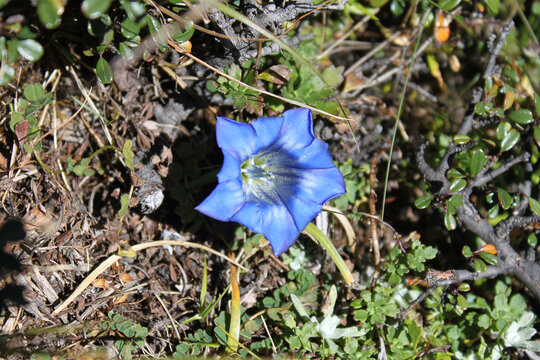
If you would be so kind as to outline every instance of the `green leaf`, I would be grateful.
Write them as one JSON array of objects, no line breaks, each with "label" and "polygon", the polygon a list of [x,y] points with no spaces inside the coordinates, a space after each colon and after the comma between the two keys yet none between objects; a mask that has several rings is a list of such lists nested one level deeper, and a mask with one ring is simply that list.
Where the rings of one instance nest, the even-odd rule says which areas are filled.
[{"label": "green leaf", "polygon": [[537,237],[535,233],[531,233],[527,238],[528,245],[532,247],[536,247],[538,243],[538,241]]},{"label": "green leaf", "polygon": [[497,217],[499,213],[499,206],[497,203],[496,205],[490,208],[488,212],[488,217],[489,219],[493,219]]},{"label": "green leaf", "polygon": [[191,27],[186,28],[184,32],[183,32],[179,30],[172,35],[171,36],[172,39],[177,42],[180,43],[190,40],[194,33],[195,29],[192,25]]},{"label": "green leaf", "polygon": [[533,120],[533,116],[531,111],[527,109],[520,109],[518,110],[514,110],[514,111],[510,113],[509,118],[513,121],[520,124],[528,124],[532,122]]},{"label": "green leaf", "polygon": [[457,300],[457,305],[463,310],[467,310],[468,306],[468,303],[466,299],[463,295],[458,295]]},{"label": "green leaf", "polygon": [[415,200],[414,205],[419,209],[424,209],[428,207],[430,205],[431,201],[431,195],[425,195]]},{"label": "green leaf", "polygon": [[513,199],[507,191],[503,189],[499,188],[497,190],[497,195],[502,208],[505,210],[509,209],[512,204]]},{"label": "green leaf", "polygon": [[468,258],[472,256],[473,256],[472,250],[471,250],[469,246],[464,246],[462,250],[462,254],[466,257]]},{"label": "green leaf", "polygon": [[390,0],[369,0],[369,2],[370,6],[375,7],[381,7],[385,5]]},{"label": "green leaf", "polygon": [[500,0],[486,0],[486,4],[490,12],[496,15],[498,14],[500,6]]},{"label": "green leaf", "polygon": [[529,197],[528,200],[530,209],[531,209],[536,216],[540,216],[540,203],[535,199],[531,197]]},{"label": "green leaf", "polygon": [[30,84],[32,85],[27,85],[24,89],[24,97],[28,100],[32,102],[37,102],[43,98],[44,96],[45,98],[45,92],[41,84]]},{"label": "green leaf", "polygon": [[97,63],[96,68],[96,72],[99,80],[104,84],[109,84],[111,83],[113,79],[113,75],[112,70],[109,64],[106,60],[101,57],[100,57]]},{"label": "green leaf", "polygon": [[462,205],[463,201],[462,195],[458,194],[451,196],[447,201],[446,200],[447,206],[458,207]]},{"label": "green leaf", "polygon": [[30,61],[36,61],[40,59],[44,51],[42,46],[36,41],[32,39],[21,40],[17,45],[17,49],[20,55],[26,59]]},{"label": "green leaf", "polygon": [[134,153],[132,150],[132,141],[130,140],[126,140],[124,144],[122,149],[126,167],[131,170],[133,171],[134,169]]},{"label": "green leaf", "polygon": [[[536,116],[540,116],[540,95],[538,93],[534,93],[535,105]],[[538,4],[540,4],[539,2]]]},{"label": "green leaf", "polygon": [[128,211],[131,200],[129,194],[122,194],[120,199],[121,207],[121,208],[118,213],[119,217],[124,217]]},{"label": "green leaf", "polygon": [[467,184],[467,181],[464,179],[455,179],[450,183],[449,190],[451,192],[459,192],[465,188]]},{"label": "green leaf", "polygon": [[519,140],[520,138],[520,134],[516,129],[512,129],[501,142],[501,151],[507,151],[513,148]]},{"label": "green leaf", "polygon": [[491,265],[497,265],[498,261],[498,259],[496,255],[491,253],[486,252],[482,252],[481,254],[480,252],[480,257],[487,263]]},{"label": "green leaf", "polygon": [[448,12],[452,10],[456,7],[461,3],[461,0],[442,0],[439,4],[440,7],[443,11]]},{"label": "green leaf", "polygon": [[534,130],[533,134],[534,134],[535,139],[538,145],[539,144],[540,146],[540,126],[537,126]]},{"label": "green leaf", "polygon": [[450,214],[445,214],[444,219],[444,223],[447,230],[451,231],[456,229],[457,225],[454,215]]},{"label": "green leaf", "polygon": [[64,6],[62,0],[38,0],[37,10],[38,16],[42,24],[48,29],[53,29],[59,26],[61,22],[61,16],[64,11]]},{"label": "green leaf", "polygon": [[474,260],[474,268],[476,272],[485,272],[487,268],[487,267],[486,263],[480,259],[479,260],[478,258]]},{"label": "green leaf", "polygon": [[89,19],[95,19],[100,18],[103,14],[107,12],[111,4],[111,0],[84,0],[81,6],[81,10],[84,15]]},{"label": "green leaf", "polygon": [[477,149],[472,153],[469,165],[471,175],[474,176],[478,175],[483,169],[488,159],[484,153],[482,149]]},{"label": "green leaf", "polygon": [[502,122],[497,126],[496,133],[497,139],[500,140],[504,139],[507,136],[510,125],[508,122]]},{"label": "green leaf", "polygon": [[454,179],[461,178],[465,178],[465,175],[463,174],[458,170],[454,168],[451,168],[447,173],[447,178],[451,180]]},{"label": "green leaf", "polygon": [[454,143],[459,144],[465,144],[471,141],[471,139],[469,136],[461,134],[456,134],[458,135],[454,135],[453,138]]}]

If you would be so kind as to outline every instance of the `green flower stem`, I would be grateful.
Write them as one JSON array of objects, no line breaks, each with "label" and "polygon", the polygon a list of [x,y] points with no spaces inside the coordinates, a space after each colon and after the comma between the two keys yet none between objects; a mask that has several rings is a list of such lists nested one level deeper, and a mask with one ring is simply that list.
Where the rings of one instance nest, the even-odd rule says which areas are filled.
[{"label": "green flower stem", "polygon": [[331,241],[323,232],[312,223],[309,223],[305,229],[304,232],[313,239],[319,242],[321,245],[328,253],[334,262],[344,278],[347,285],[351,285],[354,280],[352,274],[347,267],[344,261]]}]

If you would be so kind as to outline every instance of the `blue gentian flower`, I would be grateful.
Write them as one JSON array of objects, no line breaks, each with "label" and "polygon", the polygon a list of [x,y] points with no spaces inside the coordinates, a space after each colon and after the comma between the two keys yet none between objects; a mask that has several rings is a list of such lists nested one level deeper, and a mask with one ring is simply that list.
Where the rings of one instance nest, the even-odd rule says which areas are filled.
[{"label": "blue gentian flower", "polygon": [[343,176],[333,163],[327,144],[315,138],[313,131],[311,111],[301,108],[284,112],[282,117],[262,117],[249,124],[235,121],[222,117],[217,117],[216,132],[217,142],[223,153],[224,159],[223,165],[218,175],[218,185],[214,190],[196,209],[203,214],[221,221],[234,221],[246,226],[255,232],[263,234],[270,243],[277,257],[291,247],[301,232],[317,215],[326,201],[346,192]]}]

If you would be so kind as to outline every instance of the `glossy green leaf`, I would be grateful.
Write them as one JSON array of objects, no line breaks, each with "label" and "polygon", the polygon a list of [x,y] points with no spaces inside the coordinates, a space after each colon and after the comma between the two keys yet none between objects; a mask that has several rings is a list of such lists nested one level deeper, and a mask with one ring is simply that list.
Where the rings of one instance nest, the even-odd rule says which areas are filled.
[{"label": "glossy green leaf", "polygon": [[532,111],[531,111],[527,109],[518,109],[520,110],[515,110],[510,113],[509,118],[513,121],[520,124],[528,124],[532,122],[533,120],[533,116]]},{"label": "glossy green leaf", "polygon": [[499,213],[499,205],[497,204],[495,205],[489,209],[488,214],[488,218],[493,219],[497,217]]},{"label": "glossy green leaf", "polygon": [[27,39],[19,42],[17,46],[18,51],[21,56],[30,61],[36,61],[40,59],[43,54],[44,50],[40,43],[32,39]]},{"label": "glossy green leaf", "polygon": [[501,142],[501,151],[507,151],[511,149],[516,145],[520,138],[520,134],[516,129],[512,129]]},{"label": "glossy green leaf", "polygon": [[451,196],[447,201],[446,200],[447,206],[451,206],[455,208],[460,206],[463,204],[463,200],[462,195],[458,194]]},{"label": "glossy green leaf", "polygon": [[81,6],[81,10],[84,15],[89,19],[95,19],[100,18],[103,14],[107,12],[111,4],[111,0],[84,0]]},{"label": "glossy green leaf", "polygon": [[96,72],[99,80],[104,84],[109,84],[111,83],[113,79],[113,75],[112,70],[108,62],[104,59],[100,57],[100,58],[97,63],[96,68]]},{"label": "glossy green leaf", "polygon": [[45,92],[41,84],[30,84],[32,85],[27,85],[24,89],[24,97],[28,100],[32,102],[36,102],[40,100],[44,97],[45,97]]},{"label": "glossy green leaf", "polygon": [[458,288],[459,291],[466,292],[470,291],[471,288],[469,284],[467,283],[462,283]]},{"label": "glossy green leaf", "polygon": [[481,254],[480,252],[480,257],[487,263],[491,265],[497,265],[498,261],[498,259],[496,255],[491,253],[486,252],[482,252]]},{"label": "glossy green leaf", "polygon": [[195,29],[192,25],[191,27],[186,28],[184,32],[183,32],[179,30],[172,35],[171,36],[172,39],[177,42],[180,43],[190,40],[194,33]]},{"label": "glossy green leaf", "polygon": [[468,306],[468,303],[466,299],[463,295],[458,295],[457,300],[457,304],[461,309],[462,311],[467,310]]},{"label": "glossy green leaf", "polygon": [[64,11],[64,5],[62,0],[38,0],[37,9],[38,16],[42,24],[48,29],[52,29],[56,28],[60,25],[61,21],[61,16]]},{"label": "glossy green leaf", "polygon": [[502,122],[498,124],[496,131],[496,135],[498,140],[502,140],[503,139],[507,136],[509,128],[512,127],[506,122]]},{"label": "glossy green leaf", "polygon": [[457,225],[457,223],[454,215],[450,214],[445,214],[444,219],[444,223],[447,230],[451,231],[456,229]]},{"label": "glossy green leaf", "polygon": [[505,210],[509,209],[512,204],[513,199],[507,191],[501,188],[497,188],[497,194],[501,207]]},{"label": "glossy green leaf", "polygon": [[454,168],[451,168],[447,173],[447,178],[451,180],[454,179],[466,178],[465,177],[465,175],[458,170]]},{"label": "glossy green leaf", "polygon": [[464,179],[455,179],[450,183],[449,190],[451,192],[459,192],[465,188],[467,184],[467,181]]},{"label": "glossy green leaf", "polygon": [[535,233],[531,233],[527,238],[528,245],[532,247],[536,247],[538,243],[538,241],[537,237]]},{"label": "glossy green leaf", "polygon": [[465,144],[471,141],[471,139],[469,136],[462,134],[456,134],[458,135],[454,135],[453,138],[454,143],[459,144]]},{"label": "glossy green leaf", "polygon": [[486,271],[487,267],[486,263],[482,260],[478,258],[474,260],[474,268],[476,272],[482,272],[482,273]]},{"label": "glossy green leaf", "polygon": [[472,250],[471,250],[469,246],[464,246],[462,250],[462,254],[466,257],[468,258],[472,256],[473,256]]},{"label": "glossy green leaf", "polygon": [[431,201],[431,196],[429,195],[425,195],[415,200],[414,205],[419,209],[424,209],[428,207],[430,205]]},{"label": "glossy green leaf", "polygon": [[478,149],[472,153],[469,165],[471,175],[474,176],[478,175],[483,169],[488,160],[486,156],[483,151],[484,150]]},{"label": "glossy green leaf", "polygon": [[530,209],[536,216],[540,216],[540,203],[535,199],[531,197],[529,197],[528,200]]}]

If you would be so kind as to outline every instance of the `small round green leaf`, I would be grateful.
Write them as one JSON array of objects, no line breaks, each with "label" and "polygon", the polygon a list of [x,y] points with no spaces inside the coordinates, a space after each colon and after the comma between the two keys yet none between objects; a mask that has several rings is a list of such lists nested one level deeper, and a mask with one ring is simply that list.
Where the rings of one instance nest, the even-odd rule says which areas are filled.
[{"label": "small round green leaf", "polygon": [[111,3],[111,0],[84,0],[81,6],[81,10],[85,16],[89,19],[96,19],[102,16],[103,13],[107,12]]},{"label": "small round green leaf", "polygon": [[470,171],[472,176],[475,176],[479,174],[483,169],[488,160],[486,156],[483,151],[484,150],[478,149],[472,153],[469,165]]},{"label": "small round green leaf", "polygon": [[459,291],[466,292],[470,291],[471,288],[469,284],[467,283],[463,283],[458,287]]},{"label": "small round green leaf", "polygon": [[467,181],[464,179],[455,179],[450,183],[449,190],[451,192],[459,192],[465,188],[467,184]]},{"label": "small round green leaf", "polygon": [[512,129],[501,142],[501,151],[507,151],[511,149],[516,145],[520,138],[520,134],[516,129]]},{"label": "small round green leaf", "polygon": [[486,263],[482,260],[477,258],[477,259],[474,260],[474,268],[476,272],[485,272],[487,268],[487,267]]},{"label": "small round green leaf", "polygon": [[455,208],[460,206],[463,204],[463,200],[462,195],[458,194],[451,196],[447,201],[446,200],[447,206],[451,207],[450,206]]},{"label": "small round green leaf", "polygon": [[457,304],[461,309],[462,310],[467,310],[468,306],[468,303],[466,299],[463,295],[458,295],[457,300]]},{"label": "small round green leaf", "polygon": [[20,55],[26,59],[30,61],[36,61],[40,59],[44,51],[42,46],[36,41],[32,39],[25,39],[27,40],[20,41],[17,45],[17,49]]},{"label": "small round green leaf", "polygon": [[527,239],[528,245],[532,247],[536,247],[538,243],[538,241],[537,237],[535,233],[530,233]]},{"label": "small round green leaf", "polygon": [[60,25],[61,21],[61,16],[64,11],[64,6],[62,0],[38,0],[37,10],[38,16],[42,24],[48,29],[52,29],[56,28]]},{"label": "small round green leaf", "polygon": [[536,216],[540,216],[540,203],[535,199],[531,197],[529,197],[528,200],[530,209],[531,209]]},{"label": "small round green leaf", "polygon": [[459,144],[465,144],[471,141],[471,139],[469,136],[461,134],[457,134],[459,135],[454,135],[453,138],[454,143]]},{"label": "small round green leaf", "polygon": [[32,85],[27,85],[24,89],[24,97],[28,100],[32,102],[36,102],[40,100],[45,96],[45,92],[41,84],[30,84]]},{"label": "small round green leaf", "polygon": [[96,68],[96,72],[99,80],[104,84],[109,84],[111,83],[113,79],[113,75],[112,70],[109,64],[106,60],[101,57],[100,58],[97,63]]},{"label": "small round green leaf", "polygon": [[488,212],[488,218],[493,219],[497,217],[499,213],[499,206],[497,203],[496,205],[490,208]]},{"label": "small round green leaf", "polygon": [[513,199],[507,191],[503,189],[499,188],[497,190],[497,194],[501,207],[505,210],[509,209],[512,204]]},{"label": "small round green leaf", "polygon": [[533,116],[532,111],[531,111],[527,109],[521,109],[517,110],[514,110],[514,111],[510,113],[509,118],[513,121],[520,124],[528,124],[532,122],[533,120]]},{"label": "small round green leaf", "polygon": [[454,215],[450,214],[445,214],[444,219],[444,223],[447,230],[451,231],[456,229],[457,225]]},{"label": "small round green leaf", "polygon": [[509,128],[509,123],[505,122],[501,122],[497,127],[496,132],[497,139],[500,140],[504,139],[507,136]]},{"label": "small round green leaf", "polygon": [[500,0],[486,0],[486,4],[490,12],[496,15],[498,14],[500,6]]},{"label": "small round green leaf", "polygon": [[454,168],[451,168],[447,173],[447,178],[451,180],[454,179],[461,178],[465,178],[465,175],[463,174],[458,170]]},{"label": "small round green leaf", "polygon": [[491,265],[497,265],[498,261],[498,259],[496,255],[491,253],[486,252],[482,252],[481,254],[480,252],[480,257],[487,263]]},{"label": "small round green leaf", "polygon": [[473,256],[473,254],[469,246],[464,246],[462,250],[462,254],[466,257],[468,258],[472,256]]},{"label": "small round green leaf", "polygon": [[425,195],[415,200],[414,205],[419,209],[424,209],[428,207],[430,205],[431,201],[431,196],[429,195]]}]

